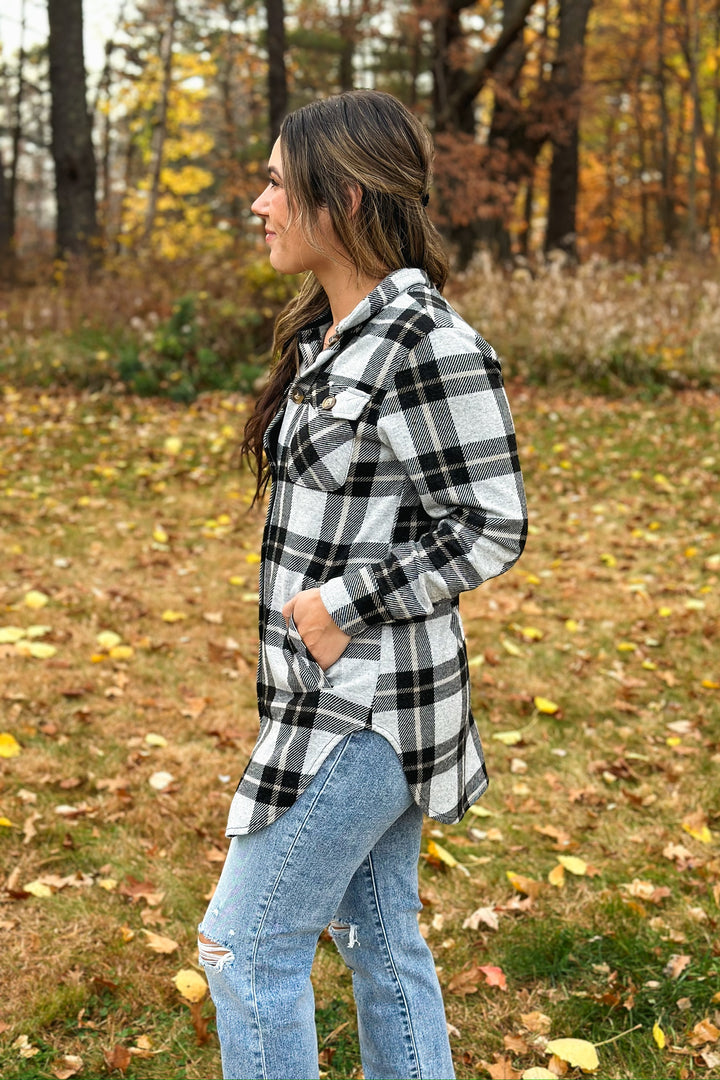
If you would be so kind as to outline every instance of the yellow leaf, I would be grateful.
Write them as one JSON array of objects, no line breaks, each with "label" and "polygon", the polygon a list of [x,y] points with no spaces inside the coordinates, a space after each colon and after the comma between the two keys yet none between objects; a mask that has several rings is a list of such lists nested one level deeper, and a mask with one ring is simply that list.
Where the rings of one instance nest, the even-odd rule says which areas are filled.
[{"label": "yellow leaf", "polygon": [[108,878],[97,879],[97,885],[102,888],[106,891],[110,892],[114,891],[117,887],[118,883],[116,879]]},{"label": "yellow leaf", "polygon": [[134,655],[134,649],[128,645],[116,645],[109,650],[109,658],[116,660],[126,660],[131,659]]},{"label": "yellow leaf", "polygon": [[526,573],[526,582],[531,585],[536,585],[536,586],[541,584],[541,579],[536,575],[532,573]]},{"label": "yellow leaf", "polygon": [[664,1032],[657,1022],[653,1026],[652,1032],[654,1040],[657,1045],[661,1050],[666,1046],[666,1038]]},{"label": "yellow leaf", "polygon": [[504,637],[501,641],[502,646],[508,654],[517,657],[522,657],[523,653],[520,647],[513,642],[505,638]]},{"label": "yellow leaf", "polygon": [[682,822],[683,829],[691,836],[695,839],[703,843],[708,844],[712,843],[713,837],[710,829],[704,824],[699,824],[689,821]]},{"label": "yellow leaf", "polygon": [[163,621],[170,623],[181,621],[187,619],[187,614],[170,609],[166,609],[162,614]]},{"label": "yellow leaf", "polygon": [[38,659],[48,659],[53,657],[57,651],[56,647],[42,642],[23,642],[16,643],[15,650],[23,655]]},{"label": "yellow leaf", "polygon": [[672,615],[672,608],[668,606],[662,606],[658,609],[658,613],[660,617],[666,618]]},{"label": "yellow leaf", "polygon": [[249,553],[246,557],[246,561],[250,564],[259,564],[261,561],[261,556],[256,553]]},{"label": "yellow leaf", "polygon": [[561,865],[557,865],[548,873],[548,882],[555,887],[560,888],[564,886],[565,878],[565,868]]},{"label": "yellow leaf", "polygon": [[34,610],[44,607],[49,601],[49,596],[38,590],[31,590],[24,596],[24,602],[26,606]]},{"label": "yellow leaf", "polygon": [[536,696],[533,700],[536,709],[542,714],[553,715],[559,710],[559,706],[554,702],[544,697]]},{"label": "yellow leaf", "polygon": [[584,876],[587,872],[587,863],[581,858],[573,856],[559,855],[558,860],[567,871],[572,874],[578,876]]},{"label": "yellow leaf", "polygon": [[158,953],[168,954],[174,952],[179,946],[177,942],[167,937],[155,933],[143,928],[143,932],[147,937],[147,946]]},{"label": "yellow leaf", "polygon": [[246,585],[246,578],[242,576],[238,575],[232,575],[228,580],[230,584],[235,586],[242,587]]},{"label": "yellow leaf", "polygon": [[46,885],[38,880],[35,880],[23,886],[24,891],[38,898],[47,898],[52,896],[52,891],[49,886]]},{"label": "yellow leaf", "polygon": [[538,896],[542,888],[542,884],[537,881],[516,873],[509,870],[506,873],[507,878],[516,890],[534,899]]},{"label": "yellow leaf", "polygon": [[183,447],[182,439],[177,436],[168,436],[164,442],[164,449],[167,454],[173,456],[177,456]]},{"label": "yellow leaf", "polygon": [[617,564],[617,560],[614,555],[609,553],[605,553],[601,555],[601,561],[610,568],[614,568]]},{"label": "yellow leaf", "polygon": [[23,639],[26,635],[25,630],[19,627],[11,626],[0,627],[0,644],[13,644]]},{"label": "yellow leaf", "polygon": [[3,732],[0,735],[0,758],[12,758],[19,755],[21,751],[20,745],[11,733]]},{"label": "yellow leaf", "polygon": [[13,827],[11,820],[5,817],[0,817],[0,826],[5,827]]},{"label": "yellow leaf", "polygon": [[586,1071],[591,1072],[597,1069],[599,1065],[599,1059],[594,1045],[586,1040],[570,1038],[555,1039],[546,1044],[546,1052],[554,1055],[574,1067],[578,1067]]},{"label": "yellow leaf", "polygon": [[633,642],[621,641],[616,644],[616,649],[621,652],[632,652],[637,649],[637,645]]},{"label": "yellow leaf", "polygon": [[565,627],[568,632],[573,633],[577,632],[579,629],[579,625],[577,621],[573,619],[567,619],[565,622]]},{"label": "yellow leaf", "polygon": [[525,639],[540,641],[544,636],[542,631],[533,627],[523,627],[520,632]]},{"label": "yellow leaf", "polygon": [[469,807],[469,812],[475,816],[484,818],[488,817],[493,816],[493,812],[487,809],[483,806],[476,804]]},{"label": "yellow leaf", "polygon": [[161,544],[167,544],[169,537],[167,532],[163,527],[158,525],[154,529],[152,534],[153,540]]},{"label": "yellow leaf", "polygon": [[541,1066],[535,1066],[524,1071],[521,1075],[521,1080],[558,1080],[557,1075]]},{"label": "yellow leaf", "polygon": [[150,732],[145,737],[145,741],[148,745],[156,747],[166,747],[168,744],[167,739],[163,736],[159,734]]},{"label": "yellow leaf", "polygon": [[522,741],[522,733],[516,729],[511,731],[497,732],[491,737],[507,746],[512,746]]},{"label": "yellow leaf", "polygon": [[706,689],[720,689],[720,682],[709,679],[703,679],[701,685]]},{"label": "yellow leaf", "polygon": [[197,1002],[202,1001],[206,994],[208,989],[207,984],[201,975],[192,969],[182,969],[173,977],[173,981],[180,994],[187,1000],[191,1002]]},{"label": "yellow leaf", "polygon": [[25,633],[27,638],[32,639],[40,638],[51,632],[52,627],[44,625],[33,625],[28,627]]},{"label": "yellow leaf", "polygon": [[98,634],[96,640],[98,645],[103,649],[108,652],[116,646],[121,644],[122,640],[120,635],[112,631],[103,631]]},{"label": "yellow leaf", "polygon": [[457,861],[453,855],[440,845],[431,840],[428,842],[428,856],[439,860],[450,868],[457,866]]}]

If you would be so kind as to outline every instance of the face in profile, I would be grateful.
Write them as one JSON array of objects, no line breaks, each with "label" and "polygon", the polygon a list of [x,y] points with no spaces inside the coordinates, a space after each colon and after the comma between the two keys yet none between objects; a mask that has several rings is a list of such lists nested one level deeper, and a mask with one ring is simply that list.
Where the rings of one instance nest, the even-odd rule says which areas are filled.
[{"label": "face in profile", "polygon": [[328,210],[322,208],[318,211],[316,224],[313,228],[313,244],[309,242],[298,216],[291,214],[283,178],[282,148],[279,138],[273,148],[268,165],[269,182],[264,190],[251,206],[252,212],[261,218],[264,226],[266,242],[269,248],[271,265],[280,273],[291,275],[312,270],[321,281],[329,273],[338,271],[338,257],[343,252],[331,226]]}]

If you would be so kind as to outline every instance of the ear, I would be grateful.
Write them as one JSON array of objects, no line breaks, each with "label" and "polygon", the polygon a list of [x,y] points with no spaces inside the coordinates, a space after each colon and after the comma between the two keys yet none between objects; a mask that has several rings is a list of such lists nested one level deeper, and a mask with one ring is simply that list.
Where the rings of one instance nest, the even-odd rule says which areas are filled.
[{"label": "ear", "polygon": [[350,201],[350,216],[354,217],[361,204],[363,195],[362,188],[358,185],[351,185],[348,190]]}]

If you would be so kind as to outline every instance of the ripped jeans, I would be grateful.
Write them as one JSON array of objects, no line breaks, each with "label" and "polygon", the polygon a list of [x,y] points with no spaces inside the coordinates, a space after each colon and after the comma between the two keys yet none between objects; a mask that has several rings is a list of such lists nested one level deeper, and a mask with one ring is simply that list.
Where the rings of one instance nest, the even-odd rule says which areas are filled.
[{"label": "ripped jeans", "polygon": [[307,790],[277,821],[253,834],[233,837],[220,881],[201,926],[200,956],[216,1008],[224,1077],[236,1080],[311,1080],[318,1077],[318,1049],[310,974],[319,935],[327,925],[344,960],[352,972],[364,1076],[368,1078],[431,1078],[451,1080],[454,1076],[441,993],[431,953],[419,932],[417,868],[423,814],[413,801],[400,763],[392,746],[380,734],[360,730],[343,739],[323,763]]}]

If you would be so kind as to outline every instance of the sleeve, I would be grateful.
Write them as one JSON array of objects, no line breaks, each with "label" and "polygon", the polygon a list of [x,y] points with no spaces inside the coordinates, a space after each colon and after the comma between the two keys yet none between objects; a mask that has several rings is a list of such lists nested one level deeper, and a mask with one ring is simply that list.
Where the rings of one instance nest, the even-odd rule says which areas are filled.
[{"label": "sleeve", "polygon": [[430,616],[435,605],[508,570],[521,555],[527,534],[527,509],[514,428],[497,357],[489,345],[476,337],[480,344],[469,350],[467,338],[453,329],[435,330],[408,355],[409,362],[396,372],[381,411],[377,430],[404,470],[432,526],[419,539],[394,545],[382,561],[350,569],[345,575],[328,580],[319,588],[324,604],[337,625],[351,637],[376,624],[412,620]]}]

